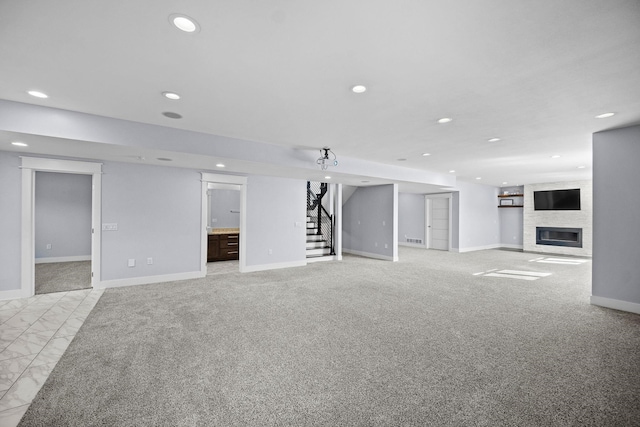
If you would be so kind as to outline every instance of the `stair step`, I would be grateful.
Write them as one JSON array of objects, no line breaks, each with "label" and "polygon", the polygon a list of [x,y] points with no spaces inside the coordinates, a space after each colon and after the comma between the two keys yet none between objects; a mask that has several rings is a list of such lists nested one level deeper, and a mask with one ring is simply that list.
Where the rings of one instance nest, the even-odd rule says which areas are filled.
[{"label": "stair step", "polygon": [[312,220],[310,216],[307,216],[306,219],[307,222],[311,222]]},{"label": "stair step", "polygon": [[307,242],[311,242],[324,241],[323,237],[322,235],[318,235],[314,233],[315,234],[307,234],[306,239]]},{"label": "stair step", "polygon": [[307,222],[307,226],[306,227],[307,229],[311,229],[316,227],[316,224],[312,222]]},{"label": "stair step", "polygon": [[327,247],[322,248],[308,249],[307,248],[306,255],[307,257],[320,256],[329,255],[331,251],[331,249]]},{"label": "stair step", "polygon": [[320,241],[307,241],[306,244],[306,248],[309,249],[323,248],[326,247],[326,241],[322,240]]}]

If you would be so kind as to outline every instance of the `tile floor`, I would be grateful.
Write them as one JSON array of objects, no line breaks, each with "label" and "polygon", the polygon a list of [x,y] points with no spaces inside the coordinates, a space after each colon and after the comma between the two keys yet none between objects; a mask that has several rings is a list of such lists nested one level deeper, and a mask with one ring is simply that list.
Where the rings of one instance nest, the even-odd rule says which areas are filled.
[{"label": "tile floor", "polygon": [[88,289],[81,290],[37,295],[29,298],[6,301],[0,301],[0,427],[16,427],[31,402],[104,291]]}]

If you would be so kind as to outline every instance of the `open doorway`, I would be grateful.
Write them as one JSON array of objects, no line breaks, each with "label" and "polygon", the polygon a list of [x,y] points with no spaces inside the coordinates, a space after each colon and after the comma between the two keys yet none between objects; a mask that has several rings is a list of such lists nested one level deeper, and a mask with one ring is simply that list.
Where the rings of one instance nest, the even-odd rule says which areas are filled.
[{"label": "open doorway", "polygon": [[34,186],[34,207],[35,295],[39,294],[68,291],[91,288],[91,245],[92,175],[36,171]]},{"label": "open doorway", "polygon": [[238,271],[244,272],[246,268],[245,254],[247,237],[246,226],[246,177],[206,173],[202,173],[202,258],[202,274],[207,275]]},{"label": "open doorway", "polygon": [[[21,297],[29,297],[35,295],[36,257],[36,212],[35,208],[36,194],[36,174],[40,172],[59,174],[87,175],[90,181],[90,250],[89,254],[90,274],[90,286],[95,287],[99,284],[100,272],[100,235],[99,230],[101,206],[101,172],[102,164],[98,163],[40,158],[22,157],[22,220],[21,233],[22,237],[21,254]],[[87,255],[83,254],[84,259],[79,259],[52,256],[48,257],[40,254],[39,258],[56,258],[60,261],[87,261]],[[46,241],[47,236],[43,234],[45,238],[44,245],[45,255],[47,244],[51,244],[52,251],[55,243]]]}]

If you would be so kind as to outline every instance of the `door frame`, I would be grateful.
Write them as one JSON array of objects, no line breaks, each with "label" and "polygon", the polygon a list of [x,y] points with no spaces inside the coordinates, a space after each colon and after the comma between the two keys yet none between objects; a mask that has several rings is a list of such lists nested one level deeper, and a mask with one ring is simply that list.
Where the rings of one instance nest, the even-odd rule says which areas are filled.
[{"label": "door frame", "polygon": [[201,274],[206,277],[207,269],[207,245],[208,241],[207,224],[208,211],[207,203],[209,199],[207,192],[209,183],[234,184],[240,186],[240,234],[239,239],[240,243],[239,254],[239,272],[246,272],[246,251],[247,231],[246,222],[247,190],[247,177],[243,176],[228,175],[202,172],[201,183],[202,187],[201,222]]},{"label": "door frame", "polygon": [[91,226],[91,285],[94,289],[99,286],[100,281],[101,239],[100,225],[101,221],[101,185],[102,163],[98,163],[68,160],[45,158],[21,157],[22,181],[22,212],[21,235],[21,289],[22,297],[29,297],[35,295],[35,216],[34,212],[35,206],[35,172],[47,172],[91,175],[92,179]]},{"label": "door frame", "polygon": [[430,240],[431,236],[430,226],[429,225],[431,218],[431,199],[448,199],[448,247],[447,251],[451,251],[452,229],[452,193],[442,193],[440,194],[429,194],[425,195],[425,246],[427,249],[431,249],[431,244]]}]

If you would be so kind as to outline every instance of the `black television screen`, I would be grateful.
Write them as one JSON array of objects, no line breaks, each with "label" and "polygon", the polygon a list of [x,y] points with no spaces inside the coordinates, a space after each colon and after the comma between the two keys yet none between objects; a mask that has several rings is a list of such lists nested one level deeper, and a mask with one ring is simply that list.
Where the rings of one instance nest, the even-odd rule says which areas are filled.
[{"label": "black television screen", "polygon": [[580,195],[580,189],[568,189],[566,190],[538,191],[534,191],[534,210],[581,210]]}]

